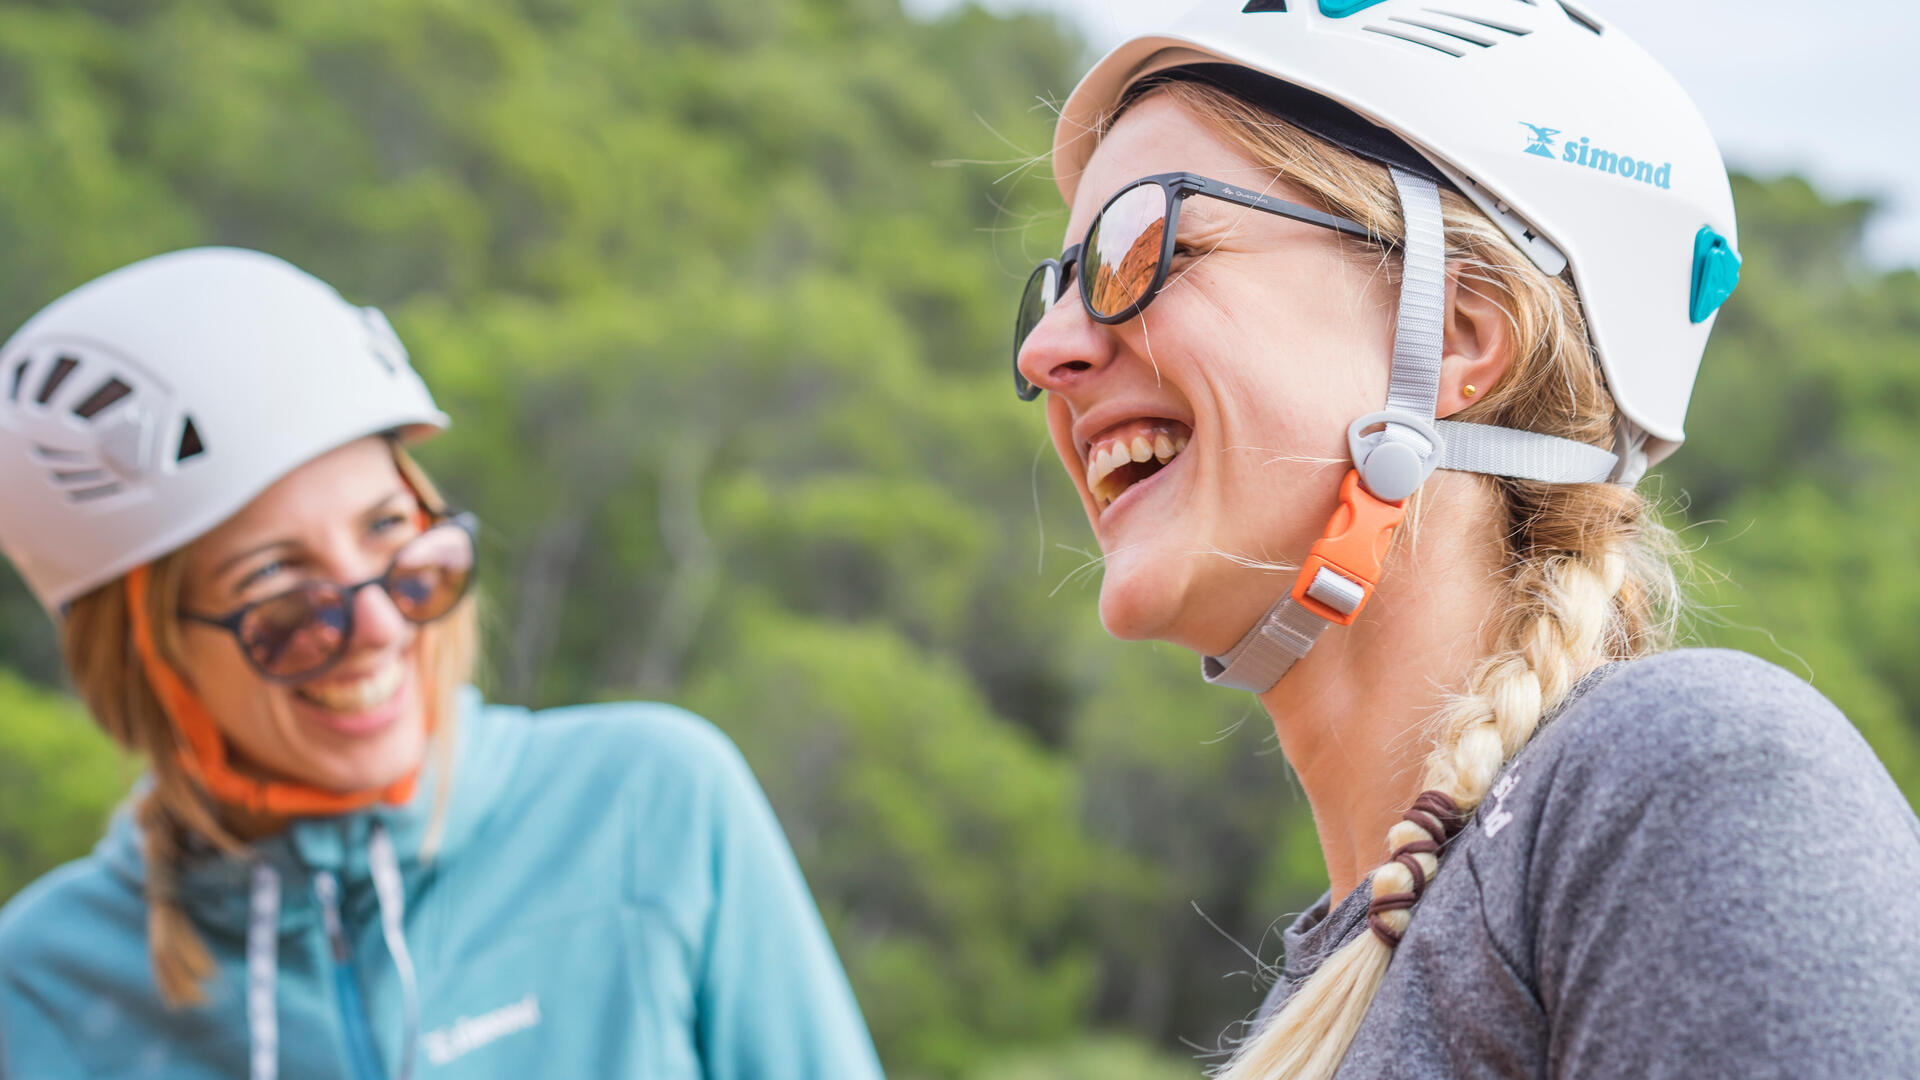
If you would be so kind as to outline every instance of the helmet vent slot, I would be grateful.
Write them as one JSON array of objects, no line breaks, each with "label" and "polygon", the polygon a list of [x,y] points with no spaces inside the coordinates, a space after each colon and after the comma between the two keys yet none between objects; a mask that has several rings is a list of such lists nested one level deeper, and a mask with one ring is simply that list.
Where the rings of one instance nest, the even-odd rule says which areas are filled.
[{"label": "helmet vent slot", "polygon": [[79,366],[79,361],[73,357],[59,356],[35,397],[37,403],[43,405],[47,404],[72,372]]},{"label": "helmet vent slot", "polygon": [[1496,44],[1496,40],[1477,35],[1469,31],[1457,29],[1449,29],[1439,25],[1402,16],[1391,16],[1389,21],[1404,24],[1435,33],[1470,44],[1482,47],[1490,47]]},{"label": "helmet vent slot", "polygon": [[1598,19],[1565,0],[1558,0],[1559,5],[1571,20],[1597,35],[1602,34],[1604,29]]},{"label": "helmet vent slot", "polygon": [[110,482],[105,484],[71,491],[67,495],[68,500],[72,502],[85,502],[106,497],[122,491],[122,485],[117,482]]},{"label": "helmet vent slot", "polygon": [[188,418],[184,426],[175,459],[176,462],[182,462],[205,453],[205,446],[192,419]]},{"label": "helmet vent slot", "polygon": [[56,482],[63,484],[90,484],[109,479],[106,470],[98,468],[84,468],[75,470],[55,470],[52,475]]},{"label": "helmet vent slot", "polygon": [[40,444],[36,444],[34,448],[34,455],[44,462],[63,462],[82,461],[86,460],[86,456],[80,452],[65,450]]},{"label": "helmet vent slot", "polygon": [[13,371],[9,393],[9,401],[18,401],[21,389],[29,364],[31,360],[21,360]]},{"label": "helmet vent slot", "polygon": [[1366,26],[1364,30],[1423,46],[1458,58],[1465,56],[1464,52],[1451,46],[1437,43],[1395,28],[1379,26]]},{"label": "helmet vent slot", "polygon": [[1427,8],[1428,13],[1465,22],[1518,37],[1530,34],[1531,30],[1475,16],[1471,16],[1435,8]]},{"label": "helmet vent slot", "polygon": [[1242,9],[1242,13],[1286,13],[1288,9],[1287,0],[1250,0]]},{"label": "helmet vent slot", "polygon": [[129,385],[117,378],[110,378],[73,409],[73,414],[82,419],[90,420],[103,410],[128,396],[133,391]]}]

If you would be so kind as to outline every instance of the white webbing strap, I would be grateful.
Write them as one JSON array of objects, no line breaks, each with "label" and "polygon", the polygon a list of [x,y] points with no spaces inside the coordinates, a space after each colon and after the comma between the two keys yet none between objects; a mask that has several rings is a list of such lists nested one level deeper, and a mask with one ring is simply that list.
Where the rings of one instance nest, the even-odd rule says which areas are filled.
[{"label": "white webbing strap", "polygon": [[[1404,272],[1401,286],[1387,409],[1430,421],[1435,415],[1444,344],[1445,282],[1444,222],[1437,185],[1425,179],[1394,169],[1393,176],[1405,216]],[[1440,420],[1433,425],[1443,441],[1437,467],[1547,482],[1593,482],[1608,479],[1617,462],[1616,455],[1595,446],[1532,432]],[[1416,430],[1388,422],[1383,438],[1410,444],[1425,457],[1434,448]]]},{"label": "white webbing strap", "polygon": [[[1407,413],[1418,419],[1432,421],[1436,409],[1444,341],[1445,291],[1445,259],[1442,211],[1438,187],[1431,181],[1396,169],[1392,171],[1405,219],[1403,267],[1386,410]],[[1402,429],[1391,437],[1415,435]]]},{"label": "white webbing strap", "polygon": [[368,848],[369,868],[376,894],[384,942],[395,964],[402,992],[404,1034],[401,1058],[395,1080],[410,1080],[416,1056],[420,1013],[416,976],[404,935],[404,892],[401,874],[392,842],[383,824],[375,823],[370,834]]},{"label": "white webbing strap", "polygon": [[1438,467],[1542,482],[1563,483],[1584,483],[1605,481],[1610,477],[1619,459],[1613,452],[1588,444],[1535,432],[1444,420],[1434,423],[1446,443]]},{"label": "white webbing strap", "polygon": [[1260,693],[1270,689],[1298,659],[1304,657],[1329,623],[1297,602],[1289,592],[1231,649],[1221,657],[1203,657],[1203,676],[1209,684]]},{"label": "white webbing strap", "polygon": [[278,927],[281,902],[281,883],[278,873],[263,860],[252,864],[246,949],[246,986],[245,1003],[249,1040],[249,1080],[276,1080],[278,1047],[277,1010],[277,973]]},{"label": "white webbing strap", "polygon": [[[1438,188],[1433,182],[1396,169],[1392,172],[1406,221],[1403,266],[1386,412],[1430,424],[1437,404],[1444,339],[1445,290],[1444,229]],[[1211,684],[1263,694],[1308,653],[1329,622],[1294,600],[1290,591],[1224,656],[1203,658],[1203,677]],[[1403,460],[1400,478],[1412,489],[1437,465],[1434,444],[1418,431],[1383,415],[1384,427],[1376,441],[1407,444],[1418,457],[1418,468]],[[1355,464],[1366,480],[1366,462],[1356,456]],[[1393,452],[1404,459],[1405,450]]]},{"label": "white webbing strap", "polygon": [[[1485,425],[1435,420],[1444,344],[1446,279],[1443,218],[1438,188],[1433,182],[1396,169],[1392,172],[1406,221],[1402,275],[1386,410],[1357,420],[1349,439],[1362,480],[1376,497],[1395,503],[1413,492],[1436,467],[1555,483],[1597,482],[1608,479],[1617,464],[1616,455],[1601,448],[1552,436]],[[1263,694],[1308,652],[1329,623],[1293,599],[1290,589],[1226,655],[1203,658],[1203,678],[1211,684]],[[1309,594],[1341,610],[1354,607],[1359,584],[1342,579],[1326,582],[1338,595]],[[1409,424],[1413,421],[1431,425],[1439,444]],[[1382,430],[1370,435],[1361,430],[1370,420]]]}]

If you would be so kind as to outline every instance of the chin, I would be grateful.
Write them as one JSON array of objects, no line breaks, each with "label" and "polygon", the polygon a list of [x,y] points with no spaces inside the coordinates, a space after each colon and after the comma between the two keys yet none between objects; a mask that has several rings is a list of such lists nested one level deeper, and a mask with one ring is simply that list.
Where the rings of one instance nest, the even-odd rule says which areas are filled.
[{"label": "chin", "polygon": [[1102,580],[1099,608],[1103,628],[1116,639],[1131,641],[1162,640],[1203,656],[1220,654],[1231,648],[1291,584],[1291,577],[1254,574],[1239,569],[1225,570],[1205,556],[1180,558],[1165,551],[1136,550],[1110,560]]},{"label": "chin", "polygon": [[290,691],[282,699],[295,775],[305,775],[307,783],[344,794],[383,788],[417,768],[424,758],[427,742],[426,715],[417,674],[409,664],[390,669],[386,677],[400,680],[381,701],[377,690],[357,702],[351,697],[324,705],[307,691]]},{"label": "chin", "polygon": [[1099,613],[1103,627],[1114,638],[1131,641],[1169,639],[1168,631],[1179,611],[1178,590],[1146,568],[1132,565],[1126,560],[1109,561],[1103,577],[1099,601]]},{"label": "chin", "polygon": [[395,730],[371,744],[336,753],[316,771],[315,785],[343,794],[381,789],[403,778],[419,767],[425,758],[427,742],[423,724],[413,724],[410,730]]}]

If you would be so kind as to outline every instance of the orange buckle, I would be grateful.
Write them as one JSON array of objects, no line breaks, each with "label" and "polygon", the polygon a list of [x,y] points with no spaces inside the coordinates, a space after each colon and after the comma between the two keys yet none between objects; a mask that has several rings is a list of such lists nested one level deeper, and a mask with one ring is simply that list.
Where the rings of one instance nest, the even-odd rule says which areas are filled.
[{"label": "orange buckle", "polygon": [[[1326,534],[1314,544],[1292,588],[1292,598],[1315,615],[1341,625],[1353,624],[1378,582],[1395,527],[1405,518],[1405,501],[1390,503],[1376,498],[1363,487],[1358,469],[1350,469],[1342,480],[1339,505],[1330,519]],[[1341,612],[1308,594],[1321,569],[1325,567],[1363,589],[1361,599],[1350,612]]]}]

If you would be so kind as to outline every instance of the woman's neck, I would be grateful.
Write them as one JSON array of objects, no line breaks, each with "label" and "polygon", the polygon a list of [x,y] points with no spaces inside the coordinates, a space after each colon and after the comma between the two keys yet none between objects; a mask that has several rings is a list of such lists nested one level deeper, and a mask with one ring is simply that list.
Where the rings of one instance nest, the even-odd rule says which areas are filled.
[{"label": "woman's neck", "polygon": [[1355,626],[1328,628],[1308,655],[1260,699],[1273,721],[1282,749],[1308,797],[1328,870],[1333,904],[1337,904],[1388,855],[1386,833],[1419,794],[1431,745],[1428,725],[1446,696],[1463,690],[1472,665],[1486,653],[1485,628],[1501,599],[1498,515],[1491,493],[1473,478],[1442,472],[1425,488],[1417,543],[1403,534],[1388,560],[1386,574]]},{"label": "woman's neck", "polygon": [[232,837],[245,843],[252,843],[282,833],[289,827],[290,820],[282,816],[258,814],[248,811],[223,806],[218,813],[220,823]]}]

